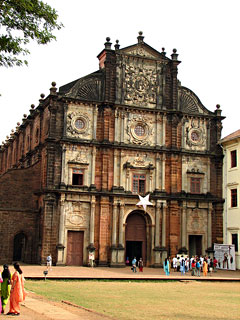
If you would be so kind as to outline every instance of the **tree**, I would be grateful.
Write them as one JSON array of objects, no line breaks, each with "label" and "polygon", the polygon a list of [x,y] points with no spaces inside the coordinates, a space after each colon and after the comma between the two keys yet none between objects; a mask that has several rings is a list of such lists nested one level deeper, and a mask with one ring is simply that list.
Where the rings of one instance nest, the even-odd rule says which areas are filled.
[{"label": "tree", "polygon": [[46,44],[56,38],[52,33],[54,29],[60,29],[64,26],[57,21],[58,17],[56,10],[50,7],[49,5],[38,0],[0,0],[0,66],[11,67],[16,65],[19,66],[26,64],[27,66],[27,61],[22,57],[30,53],[26,46],[31,40],[35,41],[39,44]]}]

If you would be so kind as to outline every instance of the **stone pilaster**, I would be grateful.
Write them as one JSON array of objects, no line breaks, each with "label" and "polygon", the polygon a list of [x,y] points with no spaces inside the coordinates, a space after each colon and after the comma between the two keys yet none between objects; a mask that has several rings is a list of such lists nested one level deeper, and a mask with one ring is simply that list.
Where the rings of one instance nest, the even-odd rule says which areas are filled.
[{"label": "stone pilaster", "polygon": [[64,265],[64,248],[65,250],[64,242],[65,224],[65,207],[64,209],[65,200],[63,194],[60,201],[60,210],[59,229],[59,233],[57,249],[57,265]]},{"label": "stone pilaster", "polygon": [[96,148],[94,145],[92,148],[92,154],[91,169],[92,169],[91,172],[91,188],[95,188],[95,170],[96,154]]}]

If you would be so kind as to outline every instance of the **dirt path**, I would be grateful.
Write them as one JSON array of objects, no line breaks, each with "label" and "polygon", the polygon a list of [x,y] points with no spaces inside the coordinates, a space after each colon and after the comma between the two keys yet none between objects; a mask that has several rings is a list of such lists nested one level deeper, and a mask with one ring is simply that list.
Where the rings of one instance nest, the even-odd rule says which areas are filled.
[{"label": "dirt path", "polygon": [[[68,303],[56,302],[50,301],[45,298],[30,292],[28,292],[25,302],[21,304],[21,314],[16,319],[23,320],[78,320],[82,319],[87,320],[107,320],[114,319],[94,312],[89,311],[86,309],[67,304]],[[13,318],[11,315],[7,315],[3,315],[4,319]],[[7,306],[6,310],[9,310],[9,306]]]}]

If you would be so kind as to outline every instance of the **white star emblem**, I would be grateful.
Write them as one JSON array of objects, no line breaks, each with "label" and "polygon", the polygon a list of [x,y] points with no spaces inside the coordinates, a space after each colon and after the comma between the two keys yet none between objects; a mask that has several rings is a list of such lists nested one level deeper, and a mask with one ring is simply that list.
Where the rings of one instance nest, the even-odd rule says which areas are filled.
[{"label": "white star emblem", "polygon": [[146,211],[147,205],[153,205],[149,200],[149,193],[147,196],[143,197],[142,197],[139,195],[138,195],[140,200],[137,204],[137,206],[141,206],[142,205],[144,209],[144,211]]}]

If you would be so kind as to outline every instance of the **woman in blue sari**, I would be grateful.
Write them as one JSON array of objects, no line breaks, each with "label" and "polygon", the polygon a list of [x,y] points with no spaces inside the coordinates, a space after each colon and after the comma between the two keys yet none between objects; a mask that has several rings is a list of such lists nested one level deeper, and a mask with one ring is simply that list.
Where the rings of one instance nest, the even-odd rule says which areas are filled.
[{"label": "woman in blue sari", "polygon": [[167,276],[170,274],[169,261],[167,257],[164,262],[164,271]]}]

